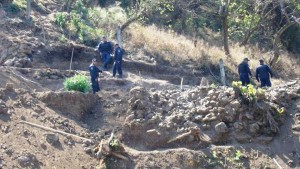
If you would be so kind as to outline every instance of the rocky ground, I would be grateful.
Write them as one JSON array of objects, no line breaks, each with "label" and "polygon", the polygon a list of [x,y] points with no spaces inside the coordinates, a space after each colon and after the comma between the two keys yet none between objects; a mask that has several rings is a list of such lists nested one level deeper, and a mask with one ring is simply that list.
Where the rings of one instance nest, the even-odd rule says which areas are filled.
[{"label": "rocky ground", "polygon": [[[168,83],[155,89],[159,81],[149,79],[135,80],[138,76],[129,73],[128,77],[122,80],[111,78],[109,72],[105,72],[101,82],[103,90],[97,95],[58,91],[62,88],[62,79],[69,76],[71,72],[52,69],[30,69],[6,67],[1,67],[1,75],[7,83],[1,83],[0,98],[1,112],[0,116],[1,136],[1,151],[0,162],[2,168],[62,168],[96,168],[100,166],[96,156],[92,151],[101,140],[109,138],[112,132],[123,143],[128,161],[111,156],[107,160],[107,165],[111,168],[264,168],[278,168],[277,164],[285,168],[299,168],[299,116],[300,111],[299,102],[300,86],[299,79],[267,90],[266,97],[260,99],[257,103],[262,109],[253,104],[246,104],[233,88],[198,86],[183,86],[182,90],[179,86]],[[75,135],[70,136],[33,126],[25,122],[32,123]],[[279,130],[272,128],[268,116],[268,110],[278,126]],[[283,107],[285,111],[281,114],[276,112]]]},{"label": "rocky ground", "polygon": [[[100,82],[102,90],[95,95],[76,92],[64,92],[62,83],[65,79],[79,73],[88,76],[87,68],[92,58],[96,57],[100,60],[99,55],[92,48],[74,43],[70,44],[59,43],[61,33],[59,28],[53,26],[53,13],[61,7],[58,1],[42,1],[41,6],[45,7],[38,10],[33,8],[32,22],[28,22],[23,16],[16,17],[6,13],[0,8],[0,142],[0,168],[72,168],[76,169],[111,168],[182,168],[186,169],[203,168],[219,169],[220,168],[300,168],[300,80],[295,78],[289,81],[277,79],[272,79],[275,87],[266,90],[265,94],[258,96],[255,103],[244,98],[235,88],[212,86],[210,73],[192,68],[181,68],[159,63],[152,58],[131,53],[124,58],[124,79],[111,78],[111,72],[103,72]],[[124,158],[117,157],[110,152],[105,153],[98,151],[102,140],[110,140],[112,132],[118,141],[114,144],[124,148],[120,153]],[[208,78],[209,84],[203,83],[199,85],[203,77]],[[70,61],[73,49],[74,56],[70,71]],[[105,165],[100,163],[105,156]],[[33,62],[27,59],[33,55]]]}]

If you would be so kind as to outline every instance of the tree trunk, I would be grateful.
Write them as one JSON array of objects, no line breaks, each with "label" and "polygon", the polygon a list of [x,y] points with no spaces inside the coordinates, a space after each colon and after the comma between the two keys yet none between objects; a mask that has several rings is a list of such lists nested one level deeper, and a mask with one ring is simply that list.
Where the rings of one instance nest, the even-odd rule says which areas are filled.
[{"label": "tree trunk", "polygon": [[281,28],[275,35],[275,37],[273,43],[273,47],[274,53],[273,57],[270,62],[270,66],[271,66],[275,65],[278,60],[280,55],[279,48],[280,38],[283,33],[290,27],[295,24],[297,23],[295,22],[290,22],[286,24],[282,27]]},{"label": "tree trunk", "polygon": [[226,13],[225,16],[222,17],[223,33],[224,46],[225,54],[228,56],[230,56],[230,53],[228,41],[228,19],[227,21],[228,16]]},{"label": "tree trunk", "polygon": [[228,7],[230,3],[230,0],[226,0],[224,4],[222,0],[219,0],[220,6],[219,12],[221,17],[222,26],[223,30],[223,47],[224,45],[225,54],[228,56],[230,56],[229,44],[228,41],[228,16],[229,10],[228,12]]},{"label": "tree trunk", "polygon": [[116,30],[117,34],[117,35],[116,39],[117,37],[117,42],[121,48],[123,48],[122,43],[122,34],[121,27],[119,26],[117,26],[117,32]]},{"label": "tree trunk", "polygon": [[27,0],[27,4],[26,13],[26,19],[30,20],[28,19],[30,19],[31,9],[31,0]]}]

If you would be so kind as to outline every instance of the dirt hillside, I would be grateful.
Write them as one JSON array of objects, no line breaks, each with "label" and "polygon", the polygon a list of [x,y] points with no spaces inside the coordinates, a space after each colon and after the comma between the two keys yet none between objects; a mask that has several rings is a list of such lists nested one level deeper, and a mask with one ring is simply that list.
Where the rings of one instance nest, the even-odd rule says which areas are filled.
[{"label": "dirt hillside", "polygon": [[[61,9],[62,1],[41,1],[44,8],[33,7],[32,21],[25,20],[24,13],[17,15],[6,13],[0,8],[0,157],[0,169],[25,168],[58,169],[62,168],[83,169],[109,168],[116,169],[146,168],[191,169],[250,168],[300,168],[300,78],[292,77],[288,81],[283,77],[272,79],[275,85],[271,88],[264,90],[256,90],[255,97],[248,93],[242,93],[240,87],[225,87],[216,85],[215,77],[210,76],[205,70],[196,70],[188,66],[177,67],[152,60],[137,53],[128,52],[124,60],[124,79],[112,78],[111,70],[103,72],[100,77],[101,91],[96,94],[64,91],[63,83],[66,78],[79,74],[90,76],[87,70],[92,58],[100,60],[100,56],[94,49],[75,42],[63,43],[58,40],[63,33],[53,22],[54,13]],[[72,71],[69,66],[73,50]],[[220,72],[215,65],[213,73]],[[33,60],[28,60],[31,55]],[[234,73],[231,78],[235,78]]]}]

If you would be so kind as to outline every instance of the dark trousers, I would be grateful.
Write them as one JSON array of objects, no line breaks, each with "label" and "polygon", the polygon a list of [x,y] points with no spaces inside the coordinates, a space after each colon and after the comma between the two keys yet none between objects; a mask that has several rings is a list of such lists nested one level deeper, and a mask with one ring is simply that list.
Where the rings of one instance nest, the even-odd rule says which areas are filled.
[{"label": "dark trousers", "polygon": [[242,73],[241,75],[240,73],[240,81],[241,81],[243,86],[245,86],[249,84],[250,84],[250,79],[248,74],[246,74]]},{"label": "dark trousers", "polygon": [[113,69],[113,76],[117,75],[116,74],[116,71],[118,71],[119,76],[122,77],[122,62],[120,61],[115,61]]},{"label": "dark trousers", "polygon": [[99,91],[100,91],[100,87],[98,82],[98,78],[91,78],[92,86],[93,93],[95,93]]},{"label": "dark trousers", "polygon": [[106,52],[103,52],[102,55],[102,57],[103,69],[107,69],[107,66],[110,60],[110,54]]},{"label": "dark trousers", "polygon": [[261,85],[261,87],[265,87],[266,86],[271,87],[271,82],[269,78],[264,78],[266,79],[260,79]]}]

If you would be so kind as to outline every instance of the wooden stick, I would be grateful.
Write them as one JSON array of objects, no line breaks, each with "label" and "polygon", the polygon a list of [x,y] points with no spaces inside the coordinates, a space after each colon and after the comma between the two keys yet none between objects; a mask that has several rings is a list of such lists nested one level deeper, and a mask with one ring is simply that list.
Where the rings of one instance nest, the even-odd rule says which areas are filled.
[{"label": "wooden stick", "polygon": [[57,130],[47,127],[33,123],[25,121],[21,121],[18,123],[25,124],[35,127],[48,131],[52,131],[50,132],[61,134],[65,136],[70,136],[75,138],[80,139],[91,141],[93,140],[89,139],[86,138],[82,137],[81,137],[77,135],[68,133],[58,130]]},{"label": "wooden stick", "polygon": [[183,86],[183,78],[182,76],[180,85],[180,89],[182,92]]},{"label": "wooden stick", "polygon": [[225,86],[226,86],[225,72],[224,63],[223,59],[220,59],[219,61],[220,73],[221,77],[221,81],[224,87]]},{"label": "wooden stick", "polygon": [[142,84],[142,80],[143,82],[140,70],[139,72],[140,82],[139,82],[141,86]]},{"label": "wooden stick", "polygon": [[45,30],[44,26],[45,27],[43,24],[42,26],[43,40],[44,44],[46,44]]},{"label": "wooden stick", "polygon": [[278,166],[279,169],[283,169],[279,164],[275,158],[273,158],[274,163]]},{"label": "wooden stick", "polygon": [[72,52],[70,64],[70,66],[69,70],[72,70],[72,64],[74,51],[74,47],[73,46]]}]

